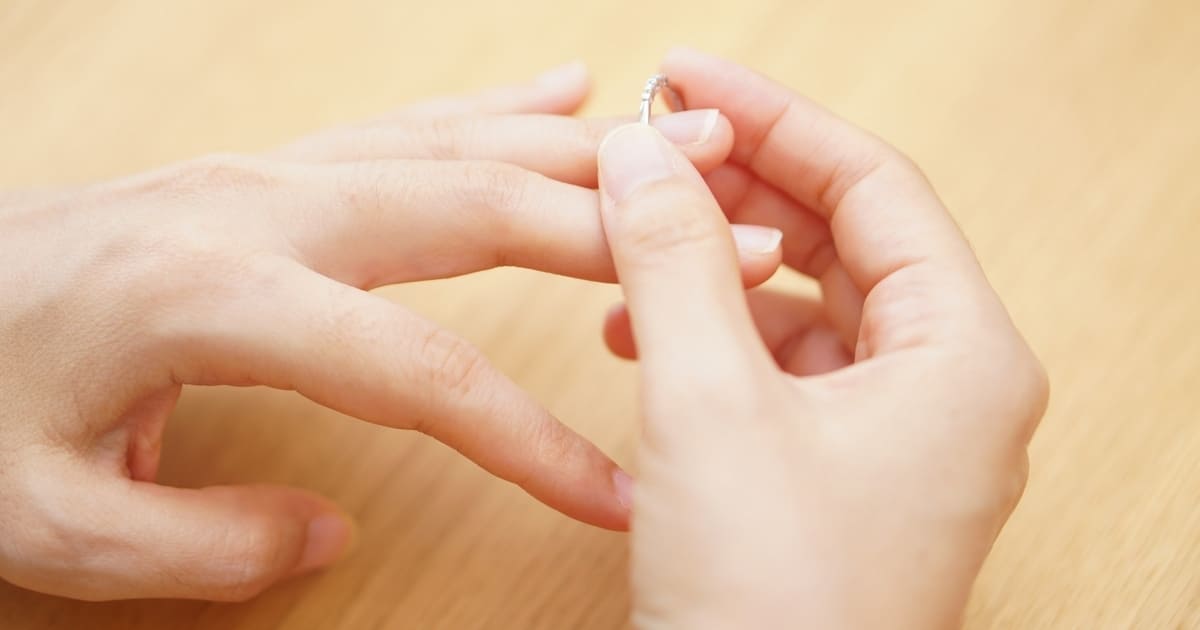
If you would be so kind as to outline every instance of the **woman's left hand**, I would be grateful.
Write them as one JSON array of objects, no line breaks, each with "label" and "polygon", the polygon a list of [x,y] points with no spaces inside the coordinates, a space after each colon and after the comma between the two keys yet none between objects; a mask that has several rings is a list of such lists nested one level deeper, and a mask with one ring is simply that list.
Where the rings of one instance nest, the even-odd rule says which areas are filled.
[{"label": "woman's left hand", "polygon": [[[180,597],[225,600],[249,598],[279,579],[324,566],[341,555],[351,534],[348,519],[329,501],[303,490],[269,485],[182,489],[156,485],[162,430],[183,385],[260,385],[295,390],[318,403],[375,424],[424,431],[559,511],[602,527],[625,528],[629,517],[623,473],[589,442],[561,424],[459,337],[368,291],[380,285],[463,274],[500,265],[516,265],[584,278],[613,280],[614,273],[598,215],[595,155],[601,137],[621,121],[587,121],[556,115],[573,111],[587,92],[586,70],[570,65],[525,86],[426,104],[369,124],[319,134],[263,156],[213,156],[108,183],[0,199],[0,349],[0,399],[0,577],[31,589],[78,598]],[[704,171],[723,161],[733,142],[729,122],[712,111],[667,116],[655,122]],[[745,228],[744,275],[750,285],[764,279],[779,263],[778,239],[766,229]]]}]

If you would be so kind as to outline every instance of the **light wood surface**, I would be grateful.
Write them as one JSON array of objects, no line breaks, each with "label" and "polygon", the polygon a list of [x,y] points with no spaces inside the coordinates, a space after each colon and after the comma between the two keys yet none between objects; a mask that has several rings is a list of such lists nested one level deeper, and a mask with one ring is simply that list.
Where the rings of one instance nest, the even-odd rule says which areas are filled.
[{"label": "light wood surface", "polygon": [[[640,85],[669,45],[683,42],[735,58],[779,78],[900,146],[923,165],[975,245],[996,287],[1050,369],[1053,391],[1050,411],[1033,445],[1030,488],[982,574],[969,610],[968,628],[1200,628],[1200,18],[1196,1],[1065,0],[860,2],[773,0],[667,2],[515,0],[507,2],[214,2],[6,0],[0,4],[0,189],[54,185],[108,177],[203,153],[260,149],[315,128],[378,113],[410,100],[512,80],[576,56],[592,64],[597,86],[588,114],[634,114]],[[258,390],[187,391],[167,434],[163,480],[181,486],[257,480],[291,483],[325,492],[357,516],[363,528],[356,553],[331,571],[277,587],[250,603],[232,605],[179,602],[76,603],[0,586],[0,628],[534,628],[623,628],[628,607],[625,537],[570,522],[428,439],[351,421],[289,394]],[[597,335],[603,311],[618,295],[613,288],[504,269],[454,281],[398,287],[384,293],[468,336],[555,413],[628,465],[636,430],[634,368],[607,356]]]}]

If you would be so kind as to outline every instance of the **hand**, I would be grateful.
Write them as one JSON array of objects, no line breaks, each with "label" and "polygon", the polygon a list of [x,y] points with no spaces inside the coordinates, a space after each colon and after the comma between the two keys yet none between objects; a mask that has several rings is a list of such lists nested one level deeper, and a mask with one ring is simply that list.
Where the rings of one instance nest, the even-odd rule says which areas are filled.
[{"label": "hand", "polygon": [[[629,309],[617,308],[606,323],[606,339],[615,353],[641,359],[645,425],[634,497],[632,568],[635,625],[646,628],[942,628],[959,624],[969,589],[994,539],[1022,492],[1027,470],[1026,446],[1047,402],[1047,378],[986,280],[968,245],[918,169],[895,150],[785,89],[732,63],[681,49],[668,55],[663,69],[691,107],[717,107],[732,123],[736,140],[729,161],[702,178],[681,153],[649,128],[632,125],[611,132],[600,148],[602,219]],[[784,263],[820,281],[821,301],[757,290],[745,298],[727,219],[781,228]]]},{"label": "hand", "polygon": [[[586,70],[570,65],[530,85],[426,104],[366,125],[322,133],[261,157],[214,156],[109,183],[0,200],[0,398],[0,576],[26,588],[78,598],[178,597],[232,600],[247,598],[281,578],[324,566],[341,555],[351,535],[349,520],[330,501],[298,489],[262,485],[179,490],[154,484],[164,424],[184,384],[262,385],[294,390],[323,405],[376,424],[424,431],[567,515],[608,528],[626,528],[629,510],[613,485],[621,473],[605,455],[553,418],[460,338],[365,290],[384,284],[448,276],[508,264],[601,280],[614,278],[598,215],[595,156],[600,137],[617,123],[518,112],[568,113],[577,107],[587,92]],[[722,162],[733,140],[728,122],[711,112],[693,112],[656,121],[703,170]],[[762,281],[778,265],[779,250],[746,253],[746,282]],[[746,226],[751,238],[765,230]]]}]

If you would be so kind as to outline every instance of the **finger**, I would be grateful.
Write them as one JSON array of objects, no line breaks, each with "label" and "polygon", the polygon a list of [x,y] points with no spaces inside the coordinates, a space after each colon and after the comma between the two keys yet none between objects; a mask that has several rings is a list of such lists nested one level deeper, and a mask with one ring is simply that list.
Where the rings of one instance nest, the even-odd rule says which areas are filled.
[{"label": "finger", "polygon": [[[774,355],[791,341],[797,334],[823,322],[824,316],[822,303],[810,298],[786,294],[770,290],[760,289],[746,292],[745,297],[755,326],[768,350]],[[637,352],[628,311],[625,304],[616,304],[606,315],[604,326],[604,339],[610,350],[617,356],[627,359],[637,359]]]},{"label": "finger", "polygon": [[775,187],[765,182],[743,166],[730,162],[726,162],[707,173],[705,178],[718,202],[731,222],[773,226],[783,233],[783,263],[813,278],[820,278],[836,259],[836,251],[828,223],[825,218],[799,203]]},{"label": "finger", "polygon": [[820,301],[804,296],[759,289],[748,293],[748,303],[759,333],[781,370],[797,376],[820,374],[852,364],[853,339],[848,343],[842,342],[835,327],[830,321],[828,300]]},{"label": "finger", "polygon": [[125,455],[125,465],[130,478],[137,481],[154,481],[158,472],[162,450],[162,439],[166,423],[181,393],[181,387],[175,384],[142,400],[132,409],[125,413],[121,420],[128,435],[127,442],[128,446]]},{"label": "finger", "polygon": [[[759,289],[746,293],[747,302],[755,324],[764,343],[783,371],[800,376],[822,373],[848,365],[852,362],[851,348],[840,339],[838,332],[828,324],[823,304],[806,297]],[[608,312],[604,324],[604,337],[606,344],[615,355],[627,359],[637,359],[637,353],[628,311],[623,304],[618,304]]]},{"label": "finger", "polygon": [[179,489],[103,475],[76,462],[60,465],[54,486],[37,487],[37,496],[25,503],[36,508],[21,515],[21,524],[1,546],[7,578],[26,588],[77,599],[182,598],[228,601],[247,600],[281,579],[318,569],[340,559],[351,543],[353,528],[350,519],[324,498],[302,490],[268,485]]},{"label": "finger", "polygon": [[829,318],[845,346],[854,348],[859,334],[864,298],[862,290],[855,284],[838,257],[828,225],[823,218],[757,177],[742,166],[726,163],[706,175],[706,181],[731,221],[741,221],[777,227],[783,234],[782,262],[820,281]]},{"label": "finger", "polygon": [[[274,215],[276,230],[286,237],[287,250],[320,273],[358,287],[451,276],[499,266],[512,265],[593,280],[611,281],[616,277],[599,217],[598,196],[595,190],[566,184],[508,164],[493,162],[450,162],[421,160],[337,165],[286,165],[281,169],[279,189],[287,191]],[[738,230],[744,282],[751,287],[767,279],[778,266],[780,251],[774,233],[746,228]]]},{"label": "finger", "polygon": [[[275,157],[295,161],[326,162],[409,159],[452,160],[485,160],[511,163],[561,181],[591,188],[596,186],[596,150],[608,131],[628,121],[617,119],[583,119],[561,116],[531,115],[503,116],[471,117],[397,122],[388,126],[336,130],[301,140],[276,152]],[[679,112],[655,118],[652,123],[669,139],[676,143],[702,173],[713,169],[727,157],[734,138],[729,123],[715,109]]]},{"label": "finger", "polygon": [[827,326],[815,326],[793,337],[789,346],[785,346],[776,357],[782,370],[790,374],[801,377],[819,375],[843,368],[853,363],[853,356],[843,343],[838,332]]},{"label": "finger", "polygon": [[602,334],[605,344],[611,353],[620,358],[630,360],[637,360],[637,348],[628,311],[624,303],[618,303],[609,309],[605,316],[602,329]]},{"label": "finger", "polygon": [[861,326],[864,297],[861,291],[853,281],[840,260],[835,259],[820,276],[819,280],[828,320],[844,346],[851,349],[855,348]]},{"label": "finger", "polygon": [[718,107],[731,120],[737,138],[730,158],[828,221],[847,274],[865,295],[886,278],[903,287],[938,288],[926,297],[927,317],[898,332],[881,331],[872,341],[881,348],[902,347],[945,333],[966,333],[960,324],[978,317],[981,305],[997,306],[968,245],[919,170],[912,163],[878,139],[841,120],[791,91],[735,64],[694,51],[681,49],[669,53],[663,67],[684,93],[690,108]]},{"label": "finger", "polygon": [[491,88],[469,95],[435,99],[407,106],[381,118],[375,122],[388,122],[398,120],[427,119],[491,114],[543,113],[568,115],[573,113],[582,105],[590,90],[590,76],[586,65],[581,61],[573,61],[548,70],[526,83]]},{"label": "finger", "polygon": [[634,123],[612,131],[600,148],[601,213],[607,238],[629,308],[646,373],[677,381],[683,372],[726,366],[738,372],[765,363],[766,353],[759,343],[743,295],[734,244],[727,222],[698,173],[685,158],[652,127]]},{"label": "finger", "polygon": [[179,354],[173,359],[179,379],[189,383],[255,383],[298,392],[324,406],[376,424],[419,430],[450,446],[491,473],[516,484],[546,504],[574,518],[606,528],[621,529],[627,526],[628,512],[615,484],[620,468],[588,441],[565,426],[491,365],[477,349],[460,338],[378,296],[337,283],[282,259],[261,262],[261,269],[246,269],[244,288],[229,293],[199,312],[179,313],[169,327]]}]

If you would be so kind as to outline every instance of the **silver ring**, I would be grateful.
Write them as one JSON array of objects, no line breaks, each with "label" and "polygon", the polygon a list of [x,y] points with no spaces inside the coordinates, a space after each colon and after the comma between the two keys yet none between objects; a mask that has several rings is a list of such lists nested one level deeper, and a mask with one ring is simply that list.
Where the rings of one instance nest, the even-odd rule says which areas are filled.
[{"label": "silver ring", "polygon": [[639,113],[640,123],[649,124],[651,115],[651,108],[657,94],[661,93],[672,111],[680,111],[685,109],[681,95],[670,86],[667,76],[663,74],[657,74],[648,79],[642,92]]}]

